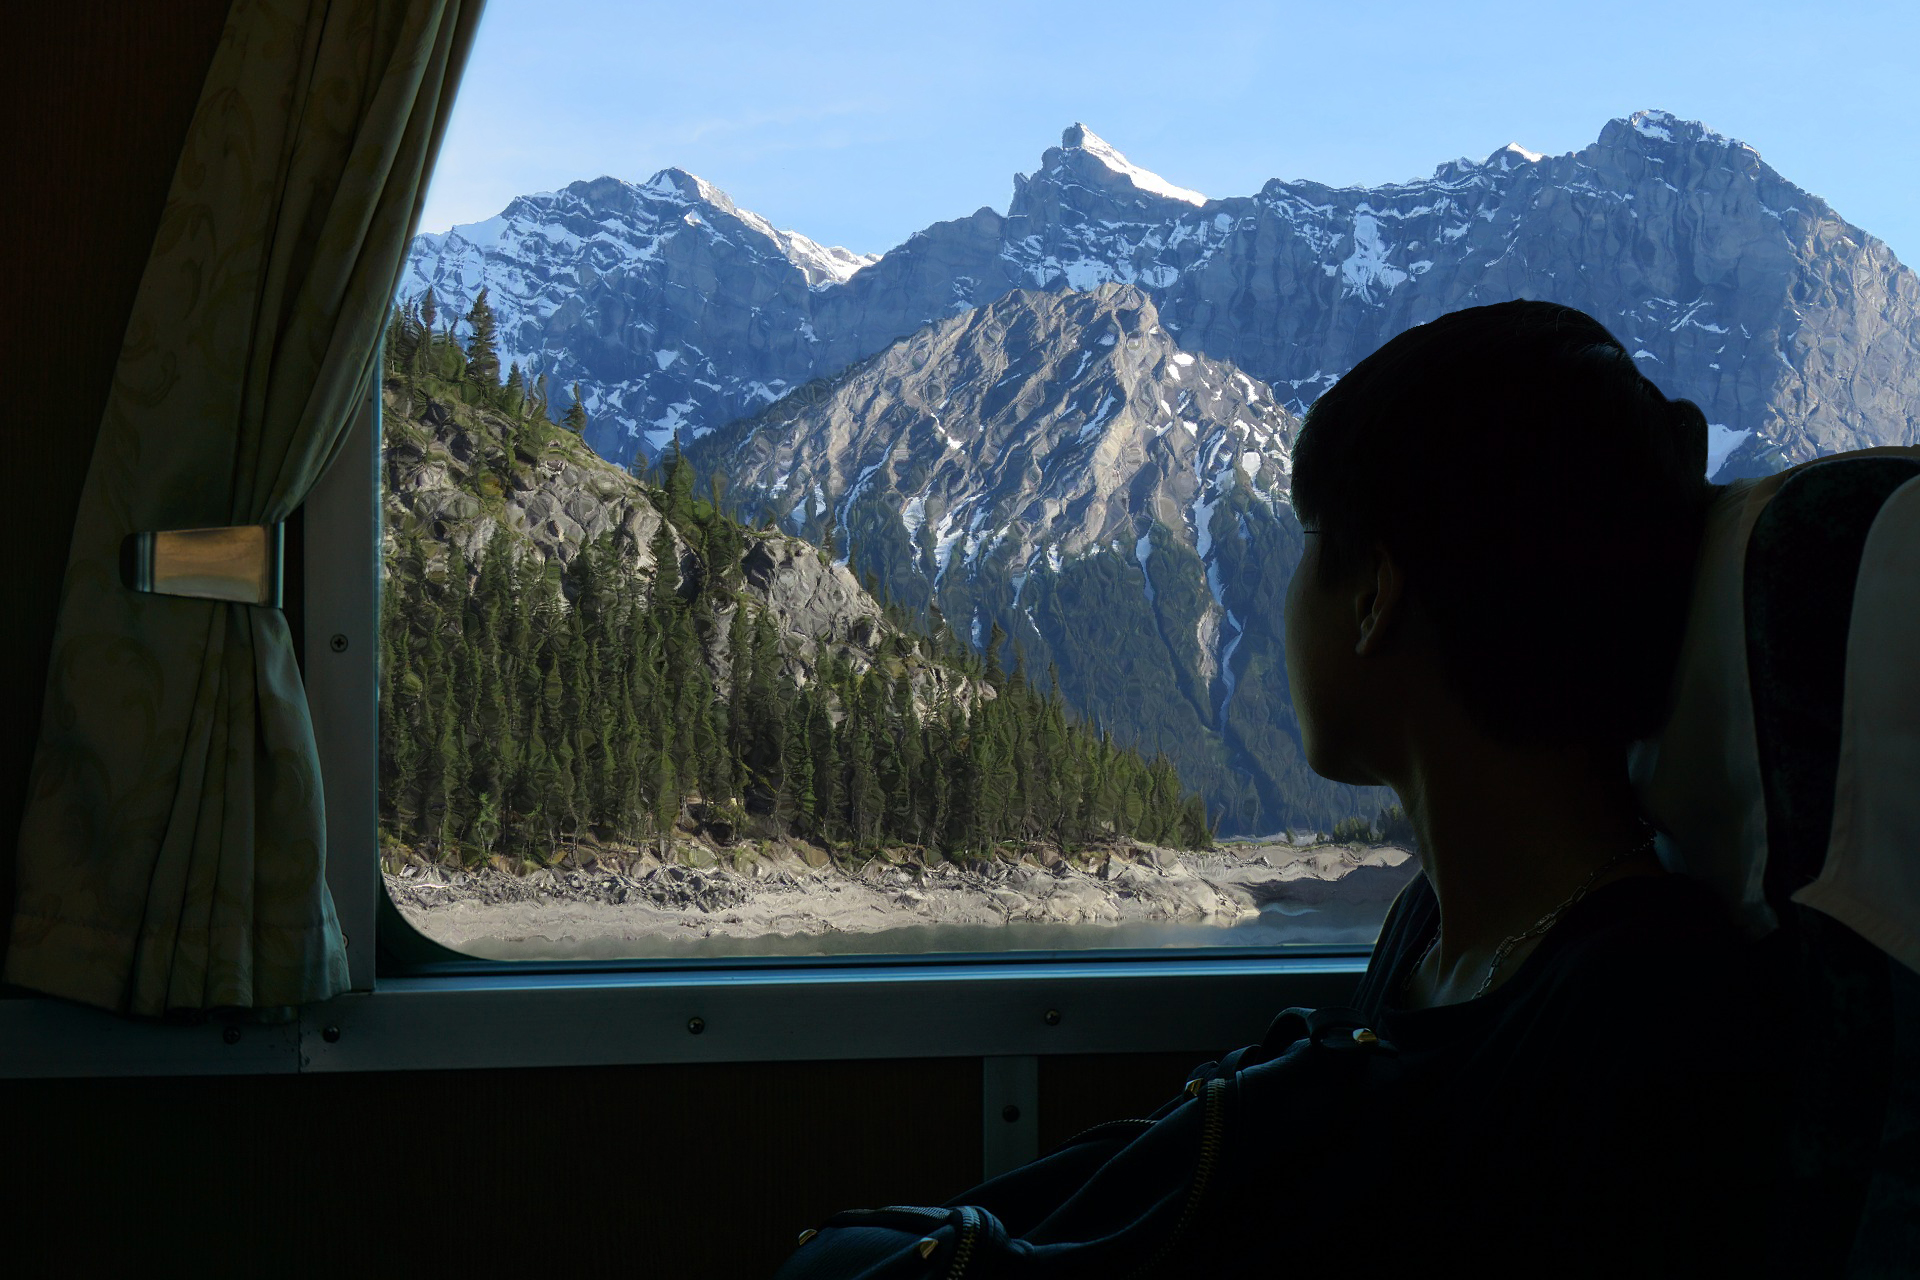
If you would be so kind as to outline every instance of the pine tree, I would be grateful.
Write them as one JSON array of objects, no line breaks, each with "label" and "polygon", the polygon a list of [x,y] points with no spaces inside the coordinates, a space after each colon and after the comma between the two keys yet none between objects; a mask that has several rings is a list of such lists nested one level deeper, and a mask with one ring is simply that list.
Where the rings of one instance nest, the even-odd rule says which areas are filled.
[{"label": "pine tree", "polygon": [[651,593],[651,611],[656,620],[655,624],[664,630],[666,618],[676,600],[681,583],[679,552],[671,527],[664,516],[659,521],[649,544],[654,571]]},{"label": "pine tree", "polygon": [[466,376],[490,396],[499,386],[500,370],[495,338],[496,322],[494,314],[487,301],[488,289],[483,286],[478,292],[466,318],[472,332],[466,350]]},{"label": "pine tree", "polygon": [[753,655],[752,632],[747,622],[745,604],[735,604],[728,626],[728,694],[726,728],[729,771],[736,785],[745,778],[745,762],[751,747],[751,723],[748,709],[753,681]]},{"label": "pine tree", "polygon": [[786,763],[793,758],[788,749],[790,705],[784,694],[777,632],[768,611],[761,609],[756,616],[753,629],[750,683],[743,713],[747,720],[747,744],[744,758],[749,775],[755,777],[777,797],[784,792]]},{"label": "pine tree", "polygon": [[883,737],[881,769],[884,784],[887,788],[887,825],[895,838],[912,843],[925,843],[927,838],[915,801],[915,787],[921,768],[921,727],[913,699],[909,673],[903,671],[901,677],[893,683],[890,732]]},{"label": "pine tree", "polygon": [[684,457],[676,430],[662,461],[666,495],[666,511],[682,529],[690,527],[694,514],[692,494],[694,477],[692,464]]},{"label": "pine tree", "polygon": [[563,419],[562,425],[574,434],[583,436],[588,425],[588,417],[580,396],[579,385],[576,381],[571,387],[571,401]]},{"label": "pine tree", "polygon": [[821,840],[826,843],[838,839],[844,826],[844,807],[845,789],[841,774],[841,756],[834,726],[826,708],[824,697],[810,699],[809,710],[808,738],[812,756],[811,778],[815,827]]},{"label": "pine tree", "polygon": [[524,417],[526,402],[526,389],[524,377],[518,362],[514,361],[510,365],[502,396],[502,406],[507,413],[516,419]]},{"label": "pine tree", "polygon": [[428,286],[424,291],[419,301],[419,314],[424,330],[429,335],[433,332],[437,317],[436,303],[432,287]]},{"label": "pine tree", "polygon": [[702,531],[703,559],[708,570],[702,588],[714,601],[716,608],[721,607],[739,585],[744,547],[744,539],[739,526],[733,521],[716,513],[708,518]]},{"label": "pine tree", "polygon": [[783,797],[781,808],[789,810],[791,824],[799,831],[811,835],[817,832],[818,812],[813,773],[812,717],[813,696],[802,689],[788,711],[782,754],[785,762],[779,794]]},{"label": "pine tree", "polygon": [[985,654],[985,681],[996,690],[1002,689],[1005,684],[1005,678],[1000,659],[1000,651],[1007,637],[1006,633],[996,619],[992,623]]}]

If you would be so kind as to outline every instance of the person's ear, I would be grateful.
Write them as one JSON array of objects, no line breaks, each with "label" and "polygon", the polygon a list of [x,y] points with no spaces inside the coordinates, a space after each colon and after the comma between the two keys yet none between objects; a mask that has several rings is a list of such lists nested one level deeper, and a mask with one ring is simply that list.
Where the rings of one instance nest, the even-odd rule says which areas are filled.
[{"label": "person's ear", "polygon": [[1358,635],[1354,652],[1359,656],[1370,656],[1383,652],[1399,629],[1407,608],[1404,573],[1383,542],[1375,546],[1373,571],[1370,577],[1364,577],[1354,601]]}]

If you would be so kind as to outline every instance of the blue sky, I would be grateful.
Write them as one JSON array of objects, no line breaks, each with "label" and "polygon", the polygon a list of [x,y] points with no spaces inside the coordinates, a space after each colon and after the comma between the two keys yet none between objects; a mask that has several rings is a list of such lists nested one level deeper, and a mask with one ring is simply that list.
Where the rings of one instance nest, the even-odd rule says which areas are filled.
[{"label": "blue sky", "polygon": [[1920,5],[1909,2],[1747,3],[1316,3],[995,3],[639,4],[600,0],[489,0],[422,221],[423,231],[490,217],[515,195],[607,173],[637,181],[670,164],[695,172],[778,225],[862,252],[882,252],[925,224],[1008,203],[1013,172],[1029,172],[1067,124],[1082,120],[1140,165],[1211,196],[1251,194],[1272,176],[1345,184],[1408,180],[1455,156],[1482,158],[1509,141],[1554,155],[1587,144],[1607,119],[1652,106],[1707,123],[1754,146],[1773,167],[1920,266]]}]

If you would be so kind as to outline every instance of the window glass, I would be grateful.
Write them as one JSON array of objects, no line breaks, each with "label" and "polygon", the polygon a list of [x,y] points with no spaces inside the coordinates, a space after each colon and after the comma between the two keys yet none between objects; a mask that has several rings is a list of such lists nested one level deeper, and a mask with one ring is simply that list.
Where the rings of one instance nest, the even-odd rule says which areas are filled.
[{"label": "window glass", "polygon": [[[1343,118],[1325,110],[1364,53],[1327,13],[1280,22],[1265,6],[1207,6],[1209,36],[1152,8],[983,7],[964,25],[932,11],[747,7],[736,21],[597,3],[491,3],[395,302],[384,358],[381,864],[395,905],[428,936],[477,956],[530,959],[1371,944],[1390,899],[1416,871],[1411,828],[1388,791],[1329,783],[1306,765],[1287,685],[1281,605],[1304,539],[1290,502],[1291,444],[1311,401],[1386,338],[1457,306],[1534,296],[1578,305],[1608,324],[1664,389],[1707,410],[1716,479],[1763,474],[1845,438],[1899,438],[1898,414],[1851,371],[1870,356],[1849,309],[1904,267],[1720,127],[1785,126],[1729,81],[1700,90],[1726,114],[1706,123],[1576,95],[1587,115],[1527,92],[1533,62],[1489,71],[1515,98],[1499,109],[1445,66],[1402,65]],[[1638,57],[1649,92],[1680,75],[1588,31],[1563,63]],[[1501,23],[1470,5],[1435,48],[1465,57]]]}]

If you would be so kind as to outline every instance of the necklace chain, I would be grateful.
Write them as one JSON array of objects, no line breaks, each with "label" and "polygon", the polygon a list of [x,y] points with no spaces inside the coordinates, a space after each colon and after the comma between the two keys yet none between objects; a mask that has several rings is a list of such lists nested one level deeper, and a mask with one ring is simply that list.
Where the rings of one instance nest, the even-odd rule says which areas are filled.
[{"label": "necklace chain", "polygon": [[[1648,824],[1642,838],[1614,855],[1598,866],[1575,891],[1526,930],[1506,937],[1496,948],[1485,977],[1471,998],[1477,999],[1487,994],[1500,970],[1515,948],[1525,941],[1544,935],[1568,909],[1581,900],[1606,873],[1636,857],[1653,850],[1656,833]],[[1408,971],[1402,986],[1403,1000],[1415,974],[1440,941],[1440,930],[1437,926],[1433,936]]]}]

